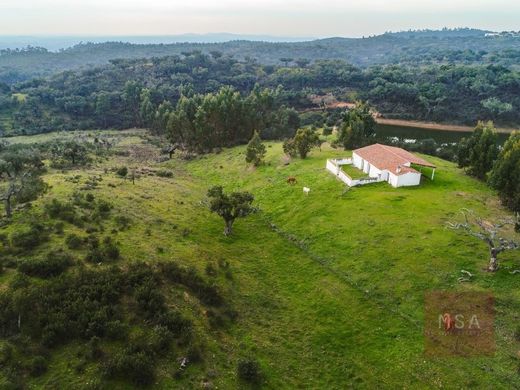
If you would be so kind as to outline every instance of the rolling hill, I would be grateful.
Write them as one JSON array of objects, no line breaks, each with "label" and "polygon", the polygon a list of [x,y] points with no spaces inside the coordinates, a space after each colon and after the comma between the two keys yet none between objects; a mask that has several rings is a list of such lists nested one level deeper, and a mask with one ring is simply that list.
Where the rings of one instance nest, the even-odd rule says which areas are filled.
[{"label": "rolling hill", "polygon": [[[259,362],[265,388],[317,388],[330,389],[359,388],[519,388],[518,355],[519,343],[515,336],[520,290],[518,276],[508,272],[519,267],[518,258],[511,254],[503,257],[502,270],[495,274],[482,272],[488,260],[485,244],[445,229],[446,221],[457,219],[460,208],[470,208],[490,219],[507,213],[487,186],[463,174],[453,163],[425,156],[439,167],[434,181],[424,180],[420,187],[394,189],[384,183],[346,190],[342,184],[324,170],[326,158],[347,156],[349,152],[326,147],[312,152],[308,159],[285,162],[281,143],[268,143],[266,164],[255,169],[244,164],[244,146],[185,160],[177,156],[168,161],[154,162],[157,152],[154,139],[142,131],[104,133],[116,140],[116,153],[84,170],[51,170],[43,177],[52,189],[30,209],[18,212],[12,225],[2,228],[4,235],[23,228],[36,218],[43,218],[43,206],[55,199],[62,201],[81,189],[92,176],[102,178],[94,188],[85,191],[114,204],[113,214],[123,212],[130,222],[127,229],[115,229],[112,220],[103,223],[105,233],[121,244],[121,259],[116,263],[123,271],[133,264],[142,267],[171,262],[191,267],[220,288],[236,315],[228,325],[216,329],[209,325],[209,311],[193,293],[172,282],[163,288],[169,305],[193,319],[197,339],[203,346],[201,359],[178,373],[183,347],[176,347],[158,361],[155,382],[157,388],[214,386],[220,388],[242,387],[235,374],[238,360],[253,357]],[[496,357],[430,359],[423,354],[424,294],[432,290],[492,292],[496,299]],[[117,343],[101,341],[102,356],[85,364],[79,351],[81,342],[73,341],[47,351],[49,361],[48,370],[39,377],[27,377],[27,383],[35,387],[88,388],[97,387],[130,388],[128,381],[102,379],[100,367]],[[211,185],[223,185],[227,191],[247,190],[255,195],[256,214],[237,221],[233,237],[224,237],[222,220],[207,209],[206,192]],[[62,247],[64,236],[72,232],[83,235],[85,231],[65,222],[63,235],[55,234],[38,251]],[[10,143],[41,142],[75,135],[54,133],[32,137],[12,137]],[[137,167],[141,173],[135,182],[116,176],[117,167]],[[12,287],[18,271],[8,267],[0,277],[2,290]],[[134,159],[140,147],[151,152],[149,161]],[[475,275],[469,283],[459,283],[462,268]],[[86,265],[81,266],[101,270],[110,268],[110,264]],[[296,187],[286,183],[288,175],[298,179]],[[309,196],[303,195],[301,186],[311,187]],[[171,172],[171,177],[156,174],[159,170]],[[84,137],[100,136],[95,132],[86,132]],[[82,270],[79,264],[67,272]],[[37,278],[31,278],[30,283],[41,283]],[[82,250],[73,252],[81,259]]]}]

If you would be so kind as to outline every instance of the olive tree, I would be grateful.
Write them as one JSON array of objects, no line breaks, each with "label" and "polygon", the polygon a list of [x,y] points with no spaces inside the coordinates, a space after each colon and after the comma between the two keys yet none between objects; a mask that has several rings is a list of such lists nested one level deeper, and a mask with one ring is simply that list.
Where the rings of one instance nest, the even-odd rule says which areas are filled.
[{"label": "olive tree", "polygon": [[520,248],[520,244],[511,239],[505,238],[502,230],[508,225],[515,226],[518,222],[518,216],[516,218],[505,218],[493,223],[486,221],[477,215],[472,210],[463,209],[462,212],[464,218],[464,222],[448,222],[447,227],[451,229],[458,230],[466,234],[484,241],[488,245],[490,257],[489,264],[487,270],[491,272],[496,272],[499,268],[498,254],[508,250],[515,250]]},{"label": "olive tree", "polygon": [[252,204],[254,197],[250,192],[233,192],[229,194],[224,193],[222,186],[214,186],[208,190],[208,194],[207,195],[210,201],[210,210],[223,218],[225,223],[224,234],[227,236],[232,234],[232,228],[235,221],[238,218],[246,217],[256,211]]},{"label": "olive tree", "polygon": [[12,215],[12,209],[15,204],[22,204],[34,200],[45,191],[47,187],[40,177],[43,170],[44,166],[39,153],[31,149],[15,149],[9,148],[0,154],[0,201],[4,201],[5,214],[9,219]]}]

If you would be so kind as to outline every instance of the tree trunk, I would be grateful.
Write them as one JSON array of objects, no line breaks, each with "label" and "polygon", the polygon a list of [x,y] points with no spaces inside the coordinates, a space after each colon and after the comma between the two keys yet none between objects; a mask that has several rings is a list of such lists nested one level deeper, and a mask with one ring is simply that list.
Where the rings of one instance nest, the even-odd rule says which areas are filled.
[{"label": "tree trunk", "polygon": [[227,236],[228,236],[232,234],[232,227],[234,220],[227,220],[226,222],[225,220],[225,224],[224,235]]},{"label": "tree trunk", "polygon": [[11,218],[12,214],[11,199],[12,198],[8,197],[5,200],[5,210],[6,216],[7,218]]},{"label": "tree trunk", "polygon": [[492,272],[496,272],[497,271],[499,267],[498,260],[498,254],[497,252],[494,248],[490,250],[490,259],[488,269],[488,271]]}]

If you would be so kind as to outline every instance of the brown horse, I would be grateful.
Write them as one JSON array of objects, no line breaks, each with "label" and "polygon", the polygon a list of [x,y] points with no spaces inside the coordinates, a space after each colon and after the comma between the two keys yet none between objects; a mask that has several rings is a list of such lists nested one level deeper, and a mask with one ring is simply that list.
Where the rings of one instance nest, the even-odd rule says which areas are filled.
[{"label": "brown horse", "polygon": [[287,178],[287,183],[292,185],[297,184],[297,179],[294,177],[291,176]]}]

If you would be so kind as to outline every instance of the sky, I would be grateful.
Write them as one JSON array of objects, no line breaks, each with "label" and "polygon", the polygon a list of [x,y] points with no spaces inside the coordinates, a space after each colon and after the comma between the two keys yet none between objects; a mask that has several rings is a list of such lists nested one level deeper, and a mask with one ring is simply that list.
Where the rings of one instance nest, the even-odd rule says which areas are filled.
[{"label": "sky", "polygon": [[327,37],[332,36],[358,37],[378,34],[386,32],[413,29],[452,27],[471,27],[497,31],[520,29],[520,0],[514,0],[298,0],[70,0],[0,0],[0,35],[120,35],[172,35],[188,33],[205,33],[226,32],[240,34],[257,34],[279,36]]}]

